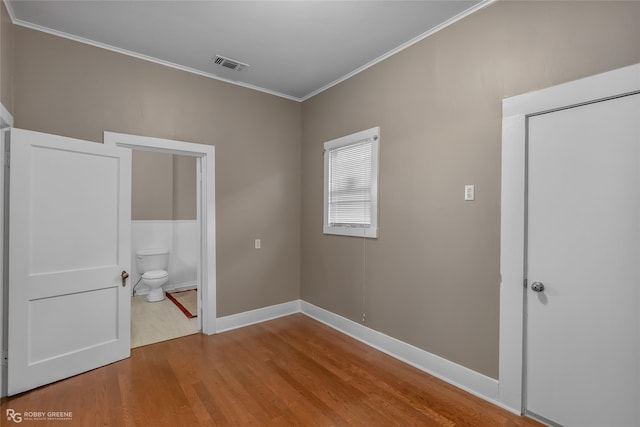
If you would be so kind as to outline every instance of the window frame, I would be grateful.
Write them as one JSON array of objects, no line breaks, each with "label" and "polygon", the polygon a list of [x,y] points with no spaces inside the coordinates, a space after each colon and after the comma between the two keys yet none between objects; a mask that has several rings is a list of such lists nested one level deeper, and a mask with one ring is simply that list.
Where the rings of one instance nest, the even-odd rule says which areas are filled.
[{"label": "window frame", "polygon": [[[358,132],[328,141],[324,143],[323,157],[324,162],[323,223],[323,234],[371,238],[378,239],[378,215],[379,153],[380,131],[379,127],[374,127],[369,129]],[[351,227],[347,224],[343,225],[332,225],[328,223],[329,215],[329,193],[329,154],[331,150],[355,144],[367,139],[371,139],[372,152],[371,181],[369,186],[370,194],[370,204],[371,208],[370,217],[370,227]]]}]

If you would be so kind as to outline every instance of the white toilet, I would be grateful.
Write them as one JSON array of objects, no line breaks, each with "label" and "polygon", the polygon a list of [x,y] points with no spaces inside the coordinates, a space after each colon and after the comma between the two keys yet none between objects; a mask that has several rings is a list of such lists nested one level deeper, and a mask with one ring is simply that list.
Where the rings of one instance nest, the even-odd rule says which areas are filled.
[{"label": "white toilet", "polygon": [[157,302],[165,299],[164,291],[162,287],[168,280],[168,270],[169,251],[166,249],[143,249],[136,251],[136,257],[138,270],[142,277],[142,284],[148,286],[150,291],[146,298],[148,302]]}]

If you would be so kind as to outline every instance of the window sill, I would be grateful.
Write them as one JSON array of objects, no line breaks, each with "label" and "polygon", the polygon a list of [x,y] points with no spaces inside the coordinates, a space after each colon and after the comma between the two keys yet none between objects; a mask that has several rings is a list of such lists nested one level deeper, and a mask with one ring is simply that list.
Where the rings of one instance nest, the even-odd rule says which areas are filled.
[{"label": "window sill", "polygon": [[340,227],[328,226],[325,225],[323,228],[323,234],[339,235],[355,237],[373,238],[376,239],[378,238],[377,228]]}]

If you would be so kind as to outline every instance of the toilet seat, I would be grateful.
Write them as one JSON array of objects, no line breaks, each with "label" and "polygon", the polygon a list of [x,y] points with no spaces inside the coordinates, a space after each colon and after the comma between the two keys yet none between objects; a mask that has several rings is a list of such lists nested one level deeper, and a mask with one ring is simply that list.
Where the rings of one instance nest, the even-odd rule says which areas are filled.
[{"label": "toilet seat", "polygon": [[168,277],[168,272],[163,270],[153,270],[151,271],[145,272],[142,277],[144,279],[159,279],[163,278]]}]

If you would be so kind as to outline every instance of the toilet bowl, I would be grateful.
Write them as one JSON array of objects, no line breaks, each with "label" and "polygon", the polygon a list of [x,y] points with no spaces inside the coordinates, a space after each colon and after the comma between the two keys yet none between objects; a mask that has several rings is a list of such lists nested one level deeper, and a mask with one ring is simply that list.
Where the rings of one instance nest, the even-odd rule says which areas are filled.
[{"label": "toilet bowl", "polygon": [[147,302],[155,302],[164,300],[165,296],[163,286],[168,280],[169,275],[167,271],[168,265],[169,251],[162,248],[160,249],[141,249],[136,251],[136,257],[138,269],[141,276],[141,282],[148,287],[150,293],[146,296]]},{"label": "toilet bowl", "polygon": [[147,286],[149,289],[149,293],[146,298],[148,302],[155,302],[163,300],[165,298],[164,291],[162,287],[168,280],[168,272],[163,270],[154,270],[146,272],[142,275],[142,284]]}]

